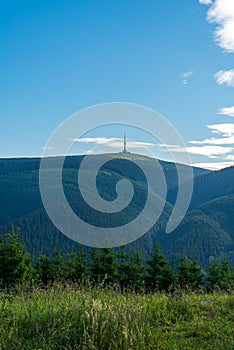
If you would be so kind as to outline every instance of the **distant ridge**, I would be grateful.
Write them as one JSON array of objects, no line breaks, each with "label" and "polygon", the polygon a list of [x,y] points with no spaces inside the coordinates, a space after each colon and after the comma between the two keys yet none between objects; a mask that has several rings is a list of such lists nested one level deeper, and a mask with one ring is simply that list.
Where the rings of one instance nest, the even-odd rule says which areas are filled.
[{"label": "distant ridge", "polygon": [[[63,249],[67,251],[71,251],[75,249],[77,245],[62,234],[53,226],[43,207],[40,195],[39,186],[39,176],[40,158],[14,158],[10,159],[0,159],[0,232],[10,231],[12,225],[21,228],[22,236],[30,252],[35,255],[43,252],[51,255],[58,244]],[[84,220],[90,221],[98,225],[112,225],[120,220],[121,224],[126,223],[133,218],[137,216],[144,204],[144,199],[147,194],[148,188],[142,171],[138,171],[133,162],[127,162],[135,159],[150,171],[154,165],[156,159],[147,156],[126,152],[120,153],[114,153],[94,155],[89,155],[91,160],[97,157],[107,157],[107,160],[111,156],[112,160],[107,162],[100,170],[97,180],[97,184],[101,196],[107,200],[113,200],[116,195],[115,188],[118,181],[124,178],[130,179],[134,186],[135,197],[129,208],[125,209],[120,218],[116,216],[112,219],[107,216],[101,216],[94,213],[83,202],[79,196],[77,182],[77,171],[85,155],[73,156],[67,156],[64,163],[63,177],[64,189],[66,195],[74,211],[80,213]],[[169,242],[173,236],[165,234],[164,228],[172,209],[172,205],[167,201],[165,207],[159,221],[151,231],[146,234],[139,240],[129,245],[127,249],[139,249],[146,258],[153,241],[157,239],[161,241],[162,247],[166,253]],[[177,184],[177,171],[175,163],[158,160],[164,173],[168,189],[176,188]],[[195,177],[199,177],[204,174],[209,173],[209,171],[197,168],[193,168]],[[58,157],[51,158],[52,166],[57,164]],[[155,192],[155,200],[161,200]],[[178,164],[179,167],[187,167],[186,165]]]}]

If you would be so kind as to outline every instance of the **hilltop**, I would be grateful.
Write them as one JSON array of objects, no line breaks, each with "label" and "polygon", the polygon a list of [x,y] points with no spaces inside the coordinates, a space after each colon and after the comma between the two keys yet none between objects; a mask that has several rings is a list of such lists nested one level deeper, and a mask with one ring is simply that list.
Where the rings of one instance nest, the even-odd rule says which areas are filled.
[{"label": "hilltop", "polygon": [[[194,191],[189,211],[179,227],[171,234],[165,234],[165,226],[172,210],[178,190],[177,185],[178,178],[176,166],[186,169],[186,165],[158,160],[165,176],[168,190],[167,201],[160,218],[153,228],[142,237],[128,246],[129,250],[140,250],[146,258],[155,240],[160,242],[164,253],[174,261],[180,254],[184,254],[191,258],[196,258],[201,265],[206,266],[213,256],[219,256],[225,253],[232,258],[234,249],[233,244],[234,223],[231,216],[233,205],[234,188],[233,181],[234,171],[233,167],[219,171],[213,172],[193,167],[194,177]],[[20,227],[23,238],[31,254],[37,255],[42,251],[50,255],[57,246],[66,251],[75,250],[77,245],[57,230],[48,217],[42,205],[39,188],[39,176],[40,158],[20,158],[16,159],[0,159],[0,228],[2,232],[9,231],[11,226]],[[144,206],[147,196],[147,182],[143,172],[133,164],[134,159],[150,172],[155,163],[155,159],[145,156],[121,152],[123,153],[100,155],[88,155],[89,159],[95,163],[98,157],[114,157],[113,161],[109,161],[101,167],[97,180],[97,186],[101,196],[108,201],[116,198],[115,186],[118,181],[124,178],[130,179],[134,187],[134,199],[126,209],[119,215],[112,216],[108,215],[100,215],[87,205],[80,194],[77,179],[77,172],[84,156],[69,156],[65,158],[63,173],[63,181],[65,194],[73,210],[84,220],[101,227],[112,227],[129,222],[139,214]],[[158,193],[153,193],[156,202],[161,200]],[[59,158],[52,158],[52,170]]]}]

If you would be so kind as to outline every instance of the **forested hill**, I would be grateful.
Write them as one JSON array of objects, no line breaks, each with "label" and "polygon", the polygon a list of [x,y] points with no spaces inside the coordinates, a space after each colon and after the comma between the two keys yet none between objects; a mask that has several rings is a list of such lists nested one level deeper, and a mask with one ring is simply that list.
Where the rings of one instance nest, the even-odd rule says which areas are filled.
[{"label": "forested hill", "polygon": [[[225,196],[234,194],[234,167],[232,166],[218,171],[214,171],[201,174],[203,176],[195,176],[194,181],[194,187],[192,199],[190,205],[190,210],[194,209],[202,204],[217,198]],[[174,204],[177,194],[177,185],[173,188],[169,189],[168,197],[170,202]]]},{"label": "forested hill", "polygon": [[[166,181],[169,192],[164,210],[159,220],[151,230],[138,240],[129,245],[128,249],[140,250],[144,256],[148,255],[151,246],[156,240],[160,241],[164,253],[173,260],[178,258],[181,253],[197,260],[203,266],[207,265],[211,256],[219,256],[224,253],[232,258],[234,250],[233,242],[234,223],[231,216],[233,205],[234,185],[234,168],[213,172],[193,167],[195,177],[194,192],[190,211],[181,224],[172,234],[165,234],[165,226],[172,210],[174,201],[177,191],[177,172],[175,164],[168,162],[160,161]],[[40,158],[23,158],[21,159],[0,159],[0,226],[1,232],[9,231],[12,224],[20,227],[22,235],[30,252],[35,255],[43,251],[47,254],[51,255],[54,249],[58,246],[62,249],[68,251],[76,248],[76,244],[67,238],[54,227],[43,208],[39,188],[39,174]],[[77,184],[77,171],[84,156],[74,156],[66,157],[64,164],[63,177],[64,191],[73,210],[85,220],[98,226],[111,227],[129,222],[138,215],[144,206],[148,191],[146,180],[142,171],[136,168],[131,160],[137,159],[139,164],[143,164],[149,172],[153,167],[154,159],[130,153],[124,156],[116,154],[116,159],[106,163],[100,170],[97,180],[97,185],[102,197],[107,200],[112,200],[116,197],[115,187],[117,182],[124,178],[130,179],[134,187],[134,199],[128,208],[122,212],[120,216],[112,216],[98,215],[87,206],[80,195]],[[155,201],[161,201],[160,197],[154,193]],[[91,160],[100,155],[89,155]],[[186,165],[177,165],[182,168]]]},{"label": "forested hill", "polygon": [[[0,176],[17,174],[30,172],[34,170],[39,170],[41,158],[0,158]],[[104,167],[105,169],[112,170],[120,174],[126,174],[126,161],[124,164],[125,166],[123,171],[121,160],[132,160],[136,159],[139,163],[140,162],[144,163],[144,166],[152,167],[155,160],[149,157],[131,153],[127,153],[126,155],[119,153],[114,154],[109,154],[105,155],[115,157],[118,162],[108,162]],[[176,186],[176,179],[177,179],[175,163],[158,160],[166,176],[168,181],[171,181],[170,188]],[[66,156],[64,164],[64,169],[78,169],[84,157],[82,154],[78,156]],[[195,177],[205,174],[210,173],[208,170],[200,168],[194,167],[193,169]],[[89,158],[94,159],[100,155],[89,155]],[[182,169],[188,166],[181,164],[176,166],[182,167]],[[60,158],[58,157],[53,159],[55,160]]]},{"label": "forested hill", "polygon": [[[0,206],[0,224],[9,222],[41,208],[42,204],[39,191],[39,176],[40,158],[18,158],[14,159],[0,159],[0,191],[1,195]],[[115,154],[116,158],[112,161],[105,164],[100,171],[99,185],[102,196],[107,199],[115,195],[115,183],[122,178],[132,179],[137,186],[146,186],[145,179],[143,172],[136,168],[133,163],[127,160],[136,159],[145,168],[152,173],[155,161],[151,158],[128,153],[127,157],[119,159],[117,154]],[[84,156],[71,156],[65,158],[63,176],[63,182],[72,196],[76,193],[77,179],[77,171]],[[177,184],[177,170],[174,163],[159,161],[166,179],[168,189],[174,188]],[[194,175],[197,176],[208,172],[204,169],[194,168]],[[49,165],[55,168],[60,158],[53,158]],[[92,160],[100,155],[88,156]],[[179,165],[182,169],[187,166]],[[137,207],[140,203],[135,203]]]}]

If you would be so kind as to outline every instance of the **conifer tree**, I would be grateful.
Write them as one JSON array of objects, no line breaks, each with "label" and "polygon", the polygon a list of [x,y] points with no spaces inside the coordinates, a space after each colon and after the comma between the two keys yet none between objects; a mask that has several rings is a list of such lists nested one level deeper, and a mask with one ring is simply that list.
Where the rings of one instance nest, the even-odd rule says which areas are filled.
[{"label": "conifer tree", "polygon": [[138,251],[134,254],[130,253],[126,253],[125,247],[123,246],[122,246],[118,255],[117,256],[118,281],[122,289],[124,288],[128,288],[132,289],[136,291],[142,290],[144,287],[144,272],[145,268],[142,262],[141,254]]},{"label": "conifer tree", "polygon": [[195,260],[191,261],[185,258],[186,257],[181,257],[180,261],[177,267],[178,269],[177,281],[179,286],[182,288],[186,289],[190,289],[194,290],[203,286],[204,286],[203,279],[204,275],[202,272],[201,268],[200,268]]},{"label": "conifer tree", "polygon": [[75,252],[67,254],[66,257],[64,265],[64,275],[66,280],[74,282],[78,282],[87,278],[87,266],[86,257],[81,246],[79,244],[78,248],[78,252],[76,254]]},{"label": "conifer tree", "polygon": [[65,271],[65,266],[64,258],[60,249],[57,248],[54,252],[54,256],[51,261],[52,263],[53,276],[55,280],[60,281],[64,279]]},{"label": "conifer tree", "polygon": [[224,257],[218,263],[215,259],[208,268],[207,280],[208,284],[208,288],[209,290],[213,290],[216,288],[223,289],[221,290],[226,290],[230,289],[234,287],[234,268],[228,260]]},{"label": "conifer tree", "polygon": [[144,289],[145,285],[145,266],[143,265],[141,253],[138,250],[135,254],[131,255],[130,256],[130,262],[131,270],[130,268],[132,275],[130,280],[132,286],[135,291],[140,291]]},{"label": "conifer tree", "polygon": [[117,278],[117,267],[113,250],[110,248],[102,248],[101,250],[93,249],[91,253],[91,258],[92,260],[90,266],[90,276],[92,280],[99,283],[108,284],[116,282]]},{"label": "conifer tree", "polygon": [[41,255],[37,258],[36,262],[35,267],[34,266],[36,280],[38,280],[45,285],[50,284],[48,283],[54,282],[54,273],[53,268],[52,259],[45,255]]},{"label": "conifer tree", "polygon": [[150,258],[147,262],[147,285],[150,290],[164,290],[166,291],[170,289],[170,288],[173,284],[174,280],[174,276],[173,271],[170,266],[169,263],[161,252],[159,244],[158,243],[153,247],[153,251],[150,255]]},{"label": "conifer tree", "polygon": [[32,270],[31,257],[26,251],[25,244],[21,242],[20,238],[19,233],[15,233],[13,229],[11,234],[6,234],[1,238],[0,243],[0,287],[9,287],[14,286],[18,283],[24,283],[27,281],[29,281],[32,276]]}]

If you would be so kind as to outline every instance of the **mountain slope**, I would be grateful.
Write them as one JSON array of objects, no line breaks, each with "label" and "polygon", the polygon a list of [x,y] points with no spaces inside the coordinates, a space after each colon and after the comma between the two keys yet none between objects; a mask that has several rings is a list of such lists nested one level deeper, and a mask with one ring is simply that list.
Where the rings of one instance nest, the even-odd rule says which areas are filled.
[{"label": "mountain slope", "polygon": [[[0,224],[9,222],[41,207],[42,203],[40,198],[39,187],[39,174],[40,158],[24,158],[20,159],[0,159]],[[131,179],[137,183],[145,185],[146,180],[142,171],[136,169],[131,161],[138,157],[138,162],[150,172],[153,172],[155,160],[151,158],[128,153],[127,159],[115,159],[111,162],[107,162],[102,168],[102,176],[105,171],[112,177],[111,181],[107,180],[107,175],[103,189],[99,186],[101,194],[105,199],[110,200],[114,199],[115,195],[115,185],[117,181],[123,178]],[[71,156],[65,158],[63,176],[64,184],[78,186],[77,181],[77,174],[71,171],[78,171],[80,164],[84,157],[82,156]],[[159,161],[164,173],[168,188],[175,187],[177,179],[177,173],[175,164],[169,162]],[[53,158],[49,164],[50,167],[56,169],[59,158]],[[206,170],[197,168],[193,170],[196,176],[206,173]],[[100,156],[89,156],[91,161]],[[179,165],[182,169],[187,166]],[[120,157],[117,153],[115,156]]]},{"label": "mountain slope", "polygon": [[[194,191],[191,206],[191,210],[186,216],[178,228],[170,234],[165,234],[165,228],[173,207],[170,203],[166,203],[164,210],[159,220],[149,232],[136,241],[128,245],[129,250],[140,250],[146,259],[154,242],[159,241],[165,254],[174,257],[184,254],[197,260],[202,266],[206,266],[212,256],[219,256],[223,253],[232,255],[234,238],[234,221],[232,214],[234,207],[234,168],[229,168],[221,171],[211,172],[200,169],[194,169],[195,178]],[[74,250],[77,245],[58,231],[51,222],[42,205],[39,188],[39,171],[40,159],[0,160],[0,226],[0,231],[10,230],[12,224],[21,228],[22,235],[31,253],[36,255],[42,251],[50,255],[56,247],[60,246],[62,250],[69,251]],[[67,157],[64,163],[63,176],[63,186],[66,197],[74,212],[85,221],[99,227],[116,227],[130,222],[139,215],[145,204],[148,193],[147,181],[142,170],[130,161],[136,159],[138,163],[152,173],[154,160],[147,157],[131,154],[123,156],[116,154],[116,158],[111,161],[107,161],[101,168],[96,179],[97,188],[101,197],[108,201],[112,201],[117,197],[116,184],[122,179],[129,179],[134,187],[134,196],[128,206],[119,213],[111,215],[99,212],[89,207],[81,195],[77,178],[77,173],[83,157],[79,156]],[[175,164],[166,162],[160,161],[166,179],[170,199],[176,198],[177,190],[175,186],[177,182],[177,172]],[[91,161],[91,166],[87,171],[87,178],[98,158],[103,156],[88,156]],[[49,164],[50,171],[55,172],[59,158],[53,158]],[[160,196],[150,190],[155,202],[161,202]],[[87,186],[86,190],[92,198],[93,194]],[[141,231],[144,231],[143,222]],[[182,168],[187,166],[177,165]],[[54,183],[48,185],[53,187]]]},{"label": "mountain slope", "polygon": [[233,241],[229,234],[223,230],[215,220],[213,220],[208,216],[195,213],[185,218],[178,228],[172,233],[172,238],[169,242],[165,244],[164,250],[167,255],[179,256],[180,255],[185,255],[191,259],[198,261],[201,266],[207,266],[212,257],[216,257],[230,250],[232,246]]},{"label": "mountain slope", "polygon": [[234,240],[234,214],[233,216],[234,210],[234,195],[228,195],[230,196],[226,196],[215,199],[204,204],[197,208],[194,212],[208,216],[219,224],[220,227],[229,234],[232,239]]},{"label": "mountain slope", "polygon": [[[76,245],[70,240],[62,234],[54,227],[43,208],[39,188],[38,161],[34,159],[31,164],[27,159],[26,166],[27,171],[23,171],[24,168],[18,159],[16,167],[13,161],[13,166],[4,161],[4,170],[2,167],[2,172],[10,174],[0,176],[0,223],[2,232],[9,231],[11,226],[20,227],[23,237],[31,253],[36,255],[42,250],[50,255],[57,245],[66,250],[74,249]],[[88,206],[83,199],[80,193],[77,178],[77,168],[82,157],[68,157],[65,163],[63,174],[63,178],[64,192],[74,212],[83,220],[98,227],[117,227],[125,224],[131,221],[138,216],[145,204],[148,193],[147,181],[141,170],[125,159],[116,160],[109,162],[99,170],[97,181],[97,187],[101,197],[106,200],[111,201],[117,197],[116,185],[121,179],[126,178],[130,179],[134,187],[134,195],[129,205],[119,213],[111,215],[97,212]],[[56,173],[56,163],[59,159],[54,159],[50,164],[51,169],[49,171]],[[160,197],[151,192],[155,202],[161,201]],[[167,203],[164,212],[171,212],[171,206]],[[21,161],[25,164],[25,159]],[[54,184],[49,184],[53,188]],[[167,220],[161,219],[161,222]],[[141,231],[144,232],[144,226]]]},{"label": "mountain slope", "polygon": [[[209,172],[210,173],[202,174],[194,178],[194,187],[192,199],[190,205],[190,210],[193,210],[201,205],[214,199],[232,194],[234,194],[234,166],[217,171]],[[176,198],[178,189],[176,185],[175,187],[169,190],[167,198],[170,203],[175,203]]]},{"label": "mountain slope", "polygon": [[[32,210],[20,217],[13,217],[14,211],[11,215],[11,220],[7,222],[3,222],[0,228],[1,232],[9,231],[12,224],[16,227],[20,227],[24,241],[25,241],[30,252],[35,256],[42,251],[50,256],[58,246],[65,251],[71,251],[76,249],[77,244],[72,241],[62,234],[52,223],[46,213],[40,201],[39,190],[35,195],[35,206],[38,205],[38,208]],[[120,213],[110,215],[103,213],[98,213],[94,210],[85,204],[78,190],[77,184],[75,180],[77,180],[77,172],[74,170],[66,170],[64,174],[64,189],[67,199],[75,213],[85,221],[97,226],[104,227],[117,227],[133,220],[141,211],[144,206],[148,191],[147,187],[142,182],[132,181],[134,188],[134,197],[129,206]],[[102,196],[109,200],[113,199],[115,192],[115,185],[122,177],[118,174],[105,171],[101,171],[99,175],[99,186],[104,185],[102,188]],[[144,255],[152,244],[150,232],[144,236],[143,241],[139,240],[136,245],[135,243],[128,249],[136,249],[141,250]],[[157,224],[157,230],[162,230],[165,226],[172,209],[171,205],[166,203],[164,210]],[[23,201],[27,200],[28,196],[27,190],[23,194],[18,191],[16,196],[20,195]],[[151,193],[155,203],[163,200],[155,193]],[[142,222],[142,232],[144,232],[144,225]],[[20,179],[23,177],[21,173]],[[23,179],[26,177],[24,173]],[[148,220],[146,216],[145,220]],[[87,247],[85,250],[88,251]]]},{"label": "mountain slope", "polygon": [[168,240],[164,246],[166,254],[173,255],[177,252],[179,252],[199,261],[201,265],[207,265],[211,257],[218,257],[224,254],[230,257],[234,264],[234,219],[233,215],[234,209],[234,195],[228,195],[230,196],[221,197],[205,203],[189,213],[187,215],[180,225],[172,234],[171,240]]}]

